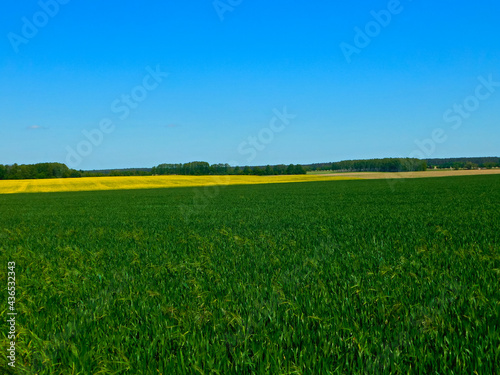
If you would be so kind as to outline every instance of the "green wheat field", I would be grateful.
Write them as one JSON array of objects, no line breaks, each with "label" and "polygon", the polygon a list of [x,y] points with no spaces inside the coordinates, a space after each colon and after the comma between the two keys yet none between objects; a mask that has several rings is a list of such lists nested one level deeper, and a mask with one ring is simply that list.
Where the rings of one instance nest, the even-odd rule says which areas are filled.
[{"label": "green wheat field", "polygon": [[[454,374],[500,374],[500,175],[422,179],[336,181],[190,188],[0,195],[0,284],[1,345],[0,368],[7,374]],[[16,262],[16,368],[7,366],[8,330],[7,263]]]}]

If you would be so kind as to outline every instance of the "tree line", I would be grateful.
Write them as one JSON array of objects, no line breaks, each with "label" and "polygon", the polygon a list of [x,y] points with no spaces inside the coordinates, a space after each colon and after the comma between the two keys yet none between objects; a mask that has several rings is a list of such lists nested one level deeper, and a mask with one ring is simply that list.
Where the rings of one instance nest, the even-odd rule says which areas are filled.
[{"label": "tree line", "polygon": [[352,172],[394,172],[417,171],[425,171],[427,168],[427,162],[424,160],[412,158],[384,158],[382,159],[372,159],[350,160],[346,160],[337,162],[312,164],[309,167],[310,170],[326,170]]},{"label": "tree line", "polygon": [[21,165],[16,164],[10,165],[4,165],[0,164],[0,179],[35,179],[58,178],[81,177],[81,173],[73,169],[69,169],[65,164],[59,163],[37,163],[39,164]]},{"label": "tree line", "polygon": [[122,176],[145,175],[151,175],[151,168],[147,169],[131,169],[117,170],[95,171],[87,171],[71,169],[64,164],[60,163],[39,163],[35,164],[22,164],[4,165],[0,164],[0,180],[15,179],[39,179],[62,178],[96,177],[109,176]]},{"label": "tree line", "polygon": [[306,165],[292,164],[286,165],[282,164],[261,166],[231,166],[227,164],[211,164],[202,161],[174,164],[160,164],[152,168],[134,168],[110,170],[87,171],[71,169],[61,163],[51,163],[0,165],[0,180],[7,179],[35,179],[115,176],[179,175],[282,175],[305,174],[309,171],[383,172],[423,171],[429,168],[466,169],[489,168],[500,168],[500,157],[486,157],[484,158],[465,158],[431,159],[424,160],[412,158],[394,158],[349,160],[327,163],[319,163]]},{"label": "tree line", "polygon": [[210,165],[209,163],[197,161],[183,164],[161,164],[152,168],[152,174],[155,175],[262,175],[281,175],[306,174],[306,170],[302,165],[296,164],[298,165],[291,164],[287,166],[286,165],[248,166],[243,167],[237,166],[233,167],[228,164],[214,164]]},{"label": "tree line", "polygon": [[0,180],[13,179],[38,179],[61,178],[96,177],[109,176],[137,176],[160,175],[277,175],[306,174],[306,169],[302,166],[297,164],[268,166],[261,167],[257,166],[233,167],[226,164],[210,164],[206,162],[192,162],[181,164],[161,164],[155,167],[151,168],[87,171],[71,169],[64,164],[60,163],[51,163],[0,165]]},{"label": "tree line", "polygon": [[500,167],[500,158],[496,157],[473,157],[469,158],[456,158],[434,159],[428,159],[427,161],[429,166],[438,168],[449,169],[473,169],[484,168],[488,169]]}]

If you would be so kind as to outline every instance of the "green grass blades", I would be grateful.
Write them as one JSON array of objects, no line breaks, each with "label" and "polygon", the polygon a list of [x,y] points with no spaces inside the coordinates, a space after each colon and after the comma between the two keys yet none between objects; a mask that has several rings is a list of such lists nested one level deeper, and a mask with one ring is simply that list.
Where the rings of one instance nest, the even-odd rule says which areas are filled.
[{"label": "green grass blades", "polygon": [[[7,262],[16,261],[17,354],[15,374],[358,374],[386,373],[401,374],[500,374],[500,175],[404,180],[389,185],[386,181],[339,181],[223,187],[192,211],[187,222],[180,208],[193,205],[194,188],[66,193],[0,195],[1,320],[7,321]],[[2,322],[0,367],[7,369],[7,325]]]}]

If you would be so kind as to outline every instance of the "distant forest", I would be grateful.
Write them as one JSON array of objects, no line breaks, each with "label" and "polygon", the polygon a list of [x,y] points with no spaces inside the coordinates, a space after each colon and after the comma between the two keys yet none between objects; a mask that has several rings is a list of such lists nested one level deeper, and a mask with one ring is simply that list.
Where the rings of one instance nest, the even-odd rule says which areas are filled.
[{"label": "distant forest", "polygon": [[500,157],[475,157],[473,158],[457,158],[435,159],[428,159],[427,162],[429,166],[435,166],[439,168],[467,169],[487,168],[485,169],[500,167]]},{"label": "distant forest", "polygon": [[295,164],[285,165],[247,166],[242,167],[225,164],[213,164],[197,161],[188,163],[170,164],[163,164],[150,168],[136,168],[109,170],[101,170],[87,171],[71,169],[61,163],[51,163],[0,165],[0,180],[11,179],[36,179],[116,176],[178,175],[282,175],[305,174],[309,171],[322,171],[355,172],[360,171],[387,172],[423,171],[429,168],[466,169],[491,168],[500,168],[500,157],[474,157],[467,158],[429,159],[425,160],[408,158],[395,158],[352,160],[348,160],[337,162],[308,164],[304,165]]},{"label": "distant forest", "polygon": [[425,171],[427,168],[427,162],[423,160],[411,158],[385,158],[383,159],[346,160],[344,161],[321,164],[314,164],[307,166],[307,169],[312,171],[319,170],[343,171],[354,172],[362,172],[366,171],[375,172],[392,172],[415,171]]},{"label": "distant forest", "polygon": [[500,158],[496,157],[466,157],[460,158],[425,159],[427,160],[404,158],[392,158],[359,160],[349,160],[337,162],[323,163],[317,163],[303,166],[309,171],[350,171],[348,172],[361,171],[394,172],[409,171],[419,171],[436,168],[445,169],[472,169],[485,168],[487,169],[500,167]]},{"label": "distant forest", "polygon": [[242,167],[232,167],[228,164],[215,164],[211,165],[206,162],[190,162],[192,163],[178,164],[161,164],[156,167],[153,167],[151,173],[154,175],[287,175],[306,174],[306,169],[301,165],[297,165],[291,164],[287,166],[285,165],[278,165],[261,167],[257,166],[252,167],[248,166]]},{"label": "distant forest", "polygon": [[152,168],[147,168],[87,171],[71,169],[64,164],[58,163],[52,163],[0,165],[0,180],[11,179],[36,179],[59,178],[96,177],[111,176],[137,176],[160,175],[281,175],[306,174],[306,170],[303,166],[294,164],[259,167],[258,166],[232,167],[227,164],[215,164],[211,165],[206,162],[192,162],[181,164],[161,164]]}]

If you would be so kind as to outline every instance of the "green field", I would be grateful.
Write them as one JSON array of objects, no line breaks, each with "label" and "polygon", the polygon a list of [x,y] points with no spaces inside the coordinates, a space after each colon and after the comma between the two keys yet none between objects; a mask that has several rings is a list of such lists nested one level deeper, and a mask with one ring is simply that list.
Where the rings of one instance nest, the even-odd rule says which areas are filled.
[{"label": "green field", "polygon": [[17,356],[15,374],[245,374],[250,373],[295,374],[391,373],[400,374],[500,374],[500,175],[402,180],[391,185],[382,180],[317,182],[221,187],[217,189],[191,188],[90,192],[0,195],[1,339],[0,368],[7,370],[7,262],[16,261]]}]

